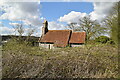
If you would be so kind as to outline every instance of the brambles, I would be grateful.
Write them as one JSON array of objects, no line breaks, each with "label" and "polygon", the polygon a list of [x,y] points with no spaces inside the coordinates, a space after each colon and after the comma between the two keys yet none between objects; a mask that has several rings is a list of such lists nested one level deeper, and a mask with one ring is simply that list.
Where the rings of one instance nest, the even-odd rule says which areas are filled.
[{"label": "brambles", "polygon": [[[117,56],[118,58],[117,52],[117,48],[109,45],[97,45],[87,46],[88,48],[83,47],[75,48],[68,47],[66,48],[62,48],[54,50],[47,50],[39,47],[35,47],[27,46],[24,44],[18,44],[18,43],[14,41],[13,43],[11,42],[10,42],[3,47],[3,65],[2,63],[3,68],[2,70],[3,74],[3,78],[78,78],[76,77],[85,78],[117,78],[118,72],[118,65]],[[87,62],[85,62],[85,60],[88,55],[89,53],[89,57],[87,58]]]}]

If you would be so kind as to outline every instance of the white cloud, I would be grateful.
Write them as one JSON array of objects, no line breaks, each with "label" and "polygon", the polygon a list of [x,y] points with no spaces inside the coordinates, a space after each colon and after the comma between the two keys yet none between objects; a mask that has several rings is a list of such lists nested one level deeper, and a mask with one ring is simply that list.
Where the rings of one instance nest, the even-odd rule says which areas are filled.
[{"label": "white cloud", "polygon": [[76,0],[76,1],[89,2],[118,2],[120,0]]},{"label": "white cloud", "polygon": [[1,7],[2,11],[6,12],[0,16],[0,19],[5,19],[13,21],[22,21],[26,23],[27,21],[28,23],[26,24],[31,24],[35,26],[40,26],[41,24],[42,19],[40,17],[41,13],[40,15],[40,11],[39,4],[40,6],[39,2],[8,2],[1,4],[0,9]]},{"label": "white cloud", "polygon": [[[65,28],[65,26],[63,24],[53,21],[49,22],[48,23],[48,30],[64,30]],[[40,37],[42,33],[42,29],[43,25],[42,26],[35,28],[39,30],[33,34],[33,36],[37,36]]]},{"label": "white cloud", "polygon": [[[11,28],[3,26],[4,27],[0,27],[0,35],[19,35],[18,32],[16,32],[14,28]],[[38,32],[36,31],[30,36],[35,36],[40,37],[41,35],[41,33],[40,28]],[[28,32],[29,28],[25,28],[24,31],[23,36],[27,36],[28,34]]]},{"label": "white cloud", "polygon": [[91,15],[91,19],[93,20],[97,20],[100,21],[104,19],[110,11],[110,10],[113,6],[115,3],[111,2],[95,2],[93,3],[94,9],[91,13],[88,13],[90,14],[78,12],[72,11],[69,13],[59,18],[58,21],[63,22],[69,23],[74,22],[78,22],[79,19],[85,16],[90,15]]},{"label": "white cloud", "polygon": [[81,18],[87,15],[86,13],[76,12],[74,11],[72,11],[66,15],[64,15],[64,16],[59,18],[58,21],[63,22],[71,23],[72,22],[78,22],[80,18]]},{"label": "white cloud", "polygon": [[94,10],[94,11],[90,13],[92,19],[95,20],[96,19],[100,21],[106,17],[112,7],[113,7],[114,3],[112,2],[95,2],[94,4],[93,2]]},{"label": "white cloud", "polygon": [[14,34],[14,29],[13,28],[9,28],[4,26],[2,27],[0,27],[0,34],[3,35],[9,35],[7,34],[12,35]]},{"label": "white cloud", "polygon": [[[23,0],[25,1],[21,0],[15,0],[17,1],[13,0],[12,1],[2,0],[4,1],[0,1],[0,11],[4,11],[5,13],[4,12],[1,16],[0,14],[0,19],[2,20],[4,19],[12,21],[12,22],[17,21],[21,21],[25,24],[23,25],[27,25],[32,24],[30,25],[35,26],[33,27],[38,30],[36,32],[37,37],[39,35],[40,37],[40,27],[42,26],[42,22],[44,18],[39,17],[41,16],[40,9],[40,4],[39,0],[31,2],[32,1]],[[13,33],[13,29],[12,29],[8,27],[2,27],[1,32],[1,34],[14,34],[16,33]],[[25,28],[25,33],[22,35],[27,35],[27,28]],[[15,25],[20,23],[8,23],[11,25]],[[17,31],[16,34],[18,34]],[[35,36],[35,33],[34,34]]]},{"label": "white cloud", "polygon": [[[31,24],[35,26],[34,27],[37,31],[32,35],[36,36],[40,36],[41,34],[41,28],[43,24],[42,23],[44,19],[42,16],[40,19],[41,14],[40,13],[39,3],[37,2],[9,2],[5,3],[2,3],[0,9],[1,7],[2,11],[6,12],[0,16],[0,19],[6,19],[12,21],[22,21],[24,22],[24,26],[25,25]],[[61,24],[53,21],[51,22],[49,22],[49,27],[47,27],[51,30],[63,29],[64,25]],[[16,34],[14,33],[18,34],[17,32],[13,33],[14,31],[15,30],[8,27],[2,27],[1,32],[1,34]],[[24,28],[25,31],[23,35],[27,35],[28,29],[30,28]],[[20,23],[9,23],[9,25],[15,26]]]},{"label": "white cloud", "polygon": [[2,2],[37,2],[41,0],[39,0],[5,0]]},{"label": "white cloud", "polygon": [[[14,28],[7,27],[5,26],[1,23],[0,25],[2,25],[0,28],[0,34],[3,35],[18,35],[18,33],[16,32]],[[10,23],[8,24],[14,26],[19,25],[19,23]]]},{"label": "white cloud", "polygon": [[118,2],[120,0],[41,0],[41,2]]},{"label": "white cloud", "polygon": [[63,24],[55,22],[56,21],[50,21],[52,22],[48,22],[48,29],[51,30],[61,30],[65,28],[65,26]]},{"label": "white cloud", "polygon": [[14,26],[19,25],[19,23],[10,23],[8,24]]},{"label": "white cloud", "polygon": [[[39,5],[40,5],[39,1],[37,2],[22,2],[23,1],[21,0],[22,1],[20,2],[19,2],[20,0],[17,0],[15,3],[14,0],[12,2],[8,1],[10,2],[2,3],[4,2],[0,1],[0,9],[5,12],[4,14],[0,15],[0,19],[5,19],[13,21],[20,21],[20,20],[24,22],[25,25],[31,24],[35,26],[35,28],[39,31],[35,33],[32,35],[35,35],[40,36],[41,32],[42,23],[44,18],[40,18],[41,15]],[[113,3],[108,3],[102,2],[96,3],[98,2],[94,3],[93,2],[94,10],[94,11],[90,13],[92,19],[96,19],[101,20],[109,13],[109,9],[113,6]],[[63,22],[69,23],[72,22],[77,22],[79,18],[81,18],[89,14],[85,13],[84,13],[72,11],[71,12],[65,15],[60,17],[58,20],[58,21]],[[63,24],[55,22],[56,21],[51,21],[53,22],[49,22],[49,29],[52,30],[64,29],[65,28]],[[5,33],[6,30],[6,33],[13,33],[13,29],[7,27],[3,27],[2,31],[0,32]],[[70,1],[72,0],[67,0],[69,2]],[[62,0],[62,1],[66,1],[66,0]],[[26,30],[27,32],[27,29]]]},{"label": "white cloud", "polygon": [[[38,27],[32,26],[28,26],[30,27],[23,27],[24,31],[25,32],[21,35],[26,36],[27,36],[30,31],[33,30],[34,30],[33,34],[30,36],[39,36],[40,38],[41,32],[41,27],[43,26]],[[20,23],[9,23],[9,25],[13,26],[20,25]],[[16,31],[15,30],[14,28],[14,36],[15,34],[18,35],[20,34]],[[24,23],[23,26],[25,26]]]}]

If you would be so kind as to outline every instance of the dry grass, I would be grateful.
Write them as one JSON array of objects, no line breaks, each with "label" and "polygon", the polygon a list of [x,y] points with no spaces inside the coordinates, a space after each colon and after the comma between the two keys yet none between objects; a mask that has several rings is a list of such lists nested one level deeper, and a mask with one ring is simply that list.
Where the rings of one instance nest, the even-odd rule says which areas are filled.
[{"label": "dry grass", "polygon": [[24,78],[79,78],[117,78],[118,76],[118,61],[117,48],[113,46],[109,45],[96,45],[92,46],[90,45],[84,48],[72,48],[66,47],[68,48],[63,48],[56,50],[47,50],[39,47],[35,47],[27,46],[24,44],[18,44],[18,43],[14,41],[14,42],[12,41],[5,45],[3,48],[2,55],[3,53],[3,65],[2,63],[3,68],[2,70],[3,74],[3,78],[19,78],[17,77]]}]

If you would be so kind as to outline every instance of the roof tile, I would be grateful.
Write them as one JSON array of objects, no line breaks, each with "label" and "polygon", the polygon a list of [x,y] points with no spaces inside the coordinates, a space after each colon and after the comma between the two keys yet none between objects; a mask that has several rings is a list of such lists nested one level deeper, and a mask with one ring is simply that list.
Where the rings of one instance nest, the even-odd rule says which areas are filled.
[{"label": "roof tile", "polygon": [[69,43],[85,43],[85,38],[86,36],[85,32],[73,32],[70,39]]},{"label": "roof tile", "polygon": [[85,39],[86,35],[85,32],[73,32],[70,30],[49,30],[45,35],[40,38],[39,42],[43,42],[48,43],[46,42],[53,43],[54,43],[54,46],[59,47],[66,47],[68,43],[85,43]]},{"label": "roof tile", "polygon": [[40,42],[47,42],[54,43],[55,46],[60,47],[66,47],[67,46],[70,35],[70,33],[73,31],[69,30],[50,30],[41,38]]}]

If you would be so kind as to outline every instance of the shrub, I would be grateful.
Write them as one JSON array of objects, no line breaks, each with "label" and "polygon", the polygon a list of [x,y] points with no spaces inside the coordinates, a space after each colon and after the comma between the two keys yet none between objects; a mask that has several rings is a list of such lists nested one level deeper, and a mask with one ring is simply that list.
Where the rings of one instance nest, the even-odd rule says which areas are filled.
[{"label": "shrub", "polygon": [[35,47],[27,46],[24,44],[20,44],[14,41],[12,43],[12,41],[3,46],[3,58],[2,62],[3,62],[2,66],[2,70],[3,74],[2,77],[5,78],[79,78],[117,78],[118,74],[118,64],[117,48],[111,46],[103,45],[95,46],[91,46],[87,48],[77,47],[79,48],[70,48],[72,47],[63,48],[56,50],[49,50],[38,47]]},{"label": "shrub", "polygon": [[109,42],[110,38],[106,36],[101,36],[95,39],[96,42],[104,43],[107,43],[108,40]]},{"label": "shrub", "polygon": [[108,43],[106,44],[110,44],[114,45],[116,43],[112,40],[110,40],[106,42]]}]

